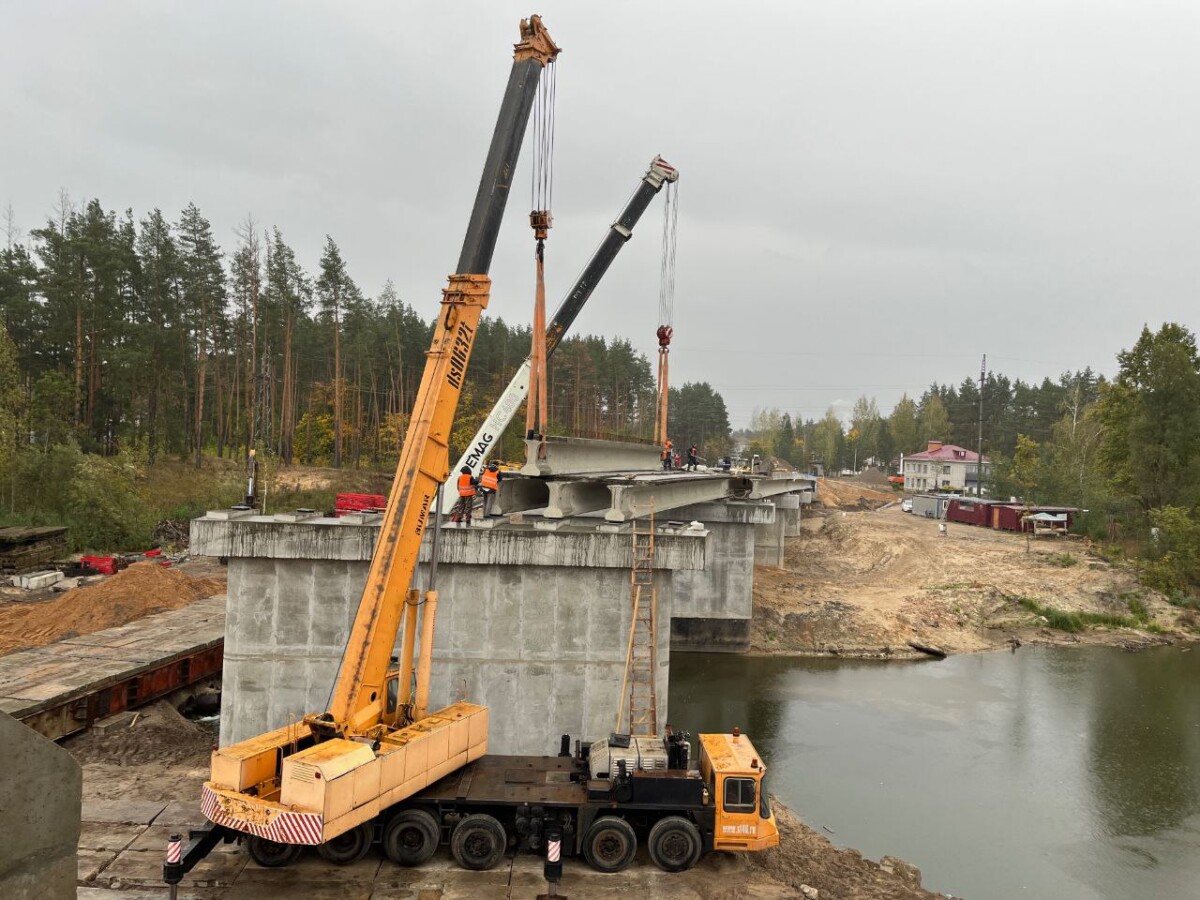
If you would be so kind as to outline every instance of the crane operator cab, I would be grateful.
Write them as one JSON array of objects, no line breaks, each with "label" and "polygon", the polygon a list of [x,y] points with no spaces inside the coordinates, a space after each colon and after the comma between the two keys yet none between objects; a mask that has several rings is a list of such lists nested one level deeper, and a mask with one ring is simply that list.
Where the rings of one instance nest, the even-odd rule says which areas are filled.
[{"label": "crane operator cab", "polygon": [[714,834],[714,850],[761,850],[779,845],[780,839],[764,780],[765,765],[752,743],[734,727],[732,734],[700,734],[700,771],[716,807]]}]

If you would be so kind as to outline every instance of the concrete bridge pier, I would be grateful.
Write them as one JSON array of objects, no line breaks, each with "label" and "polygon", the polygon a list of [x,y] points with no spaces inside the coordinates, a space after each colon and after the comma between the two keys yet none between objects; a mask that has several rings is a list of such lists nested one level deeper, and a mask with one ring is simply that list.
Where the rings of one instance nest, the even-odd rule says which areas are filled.
[{"label": "concrete bridge pier", "polygon": [[701,521],[710,534],[707,564],[703,570],[676,571],[674,575],[673,617],[671,623],[672,647],[677,650],[744,652],[749,650],[757,538],[760,528],[773,528],[778,514],[776,507],[766,501],[728,501],[698,504],[673,510],[671,516],[686,521]]},{"label": "concrete bridge pier", "polygon": [[[492,707],[490,749],[501,754],[556,753],[558,735],[565,733],[590,739],[614,730],[630,627],[629,587],[632,543],[629,528],[563,523],[550,530],[506,523],[487,528],[442,529],[438,585],[440,594],[430,701],[434,709],[463,697]],[[195,554],[228,557],[229,569],[221,743],[226,745],[326,709],[349,629],[361,595],[379,524],[323,518],[292,523],[261,515],[231,519],[210,515],[192,522],[191,547]],[[675,575],[705,568],[707,531],[660,528],[656,541],[656,577],[659,622],[668,623],[673,615]],[[667,721],[670,628],[659,629],[657,688],[660,721]],[[423,563],[418,574],[418,586],[427,583]],[[422,560],[428,562],[429,540],[422,548]]]}]

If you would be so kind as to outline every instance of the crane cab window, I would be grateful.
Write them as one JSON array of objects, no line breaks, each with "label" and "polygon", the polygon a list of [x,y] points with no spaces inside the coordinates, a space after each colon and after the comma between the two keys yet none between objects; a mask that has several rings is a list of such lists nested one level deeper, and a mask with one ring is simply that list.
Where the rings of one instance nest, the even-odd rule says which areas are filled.
[{"label": "crane cab window", "polygon": [[725,779],[723,806],[724,811],[734,813],[752,813],[757,811],[756,794],[756,784],[754,779],[729,777]]}]

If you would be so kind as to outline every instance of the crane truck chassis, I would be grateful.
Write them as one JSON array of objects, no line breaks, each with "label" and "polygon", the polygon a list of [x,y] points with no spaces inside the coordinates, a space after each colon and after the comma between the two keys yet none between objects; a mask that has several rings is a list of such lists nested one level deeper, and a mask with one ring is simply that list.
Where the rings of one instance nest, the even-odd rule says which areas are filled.
[{"label": "crane truck chassis", "polygon": [[[330,862],[347,865],[362,859],[377,841],[388,858],[401,865],[416,866],[428,861],[441,845],[448,845],[455,862],[469,870],[486,870],[496,865],[510,850],[540,851],[548,828],[562,830],[564,855],[582,856],[591,867],[607,874],[621,871],[633,861],[639,843],[645,843],[652,861],[667,873],[685,871],[711,850],[760,850],[778,845],[779,836],[764,780],[767,768],[749,738],[740,734],[699,734],[699,768],[692,768],[689,735],[668,730],[665,738],[615,736],[589,744],[577,742],[572,754],[569,736],[563,735],[558,756],[483,755],[360,824],[317,846],[318,852]],[[304,844],[271,839],[269,826],[249,836],[219,822],[228,818],[210,804],[204,813],[219,824],[192,834],[192,844],[177,863],[164,866],[164,879],[175,884],[219,842],[246,838],[251,857],[263,867],[284,867],[299,858]],[[325,796],[345,792],[350,803],[355,787],[354,770],[338,774],[340,755],[328,756],[325,763],[315,763],[310,776],[314,783],[325,779]],[[412,748],[429,740],[427,735],[416,735]],[[457,703],[458,713],[480,708]]]}]

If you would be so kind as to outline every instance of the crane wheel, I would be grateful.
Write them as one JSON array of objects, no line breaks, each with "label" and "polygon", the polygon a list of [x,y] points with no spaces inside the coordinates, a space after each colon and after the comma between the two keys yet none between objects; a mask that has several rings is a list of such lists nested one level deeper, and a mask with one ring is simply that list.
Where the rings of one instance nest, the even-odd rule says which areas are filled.
[{"label": "crane wheel", "polygon": [[463,819],[454,830],[450,843],[452,855],[459,865],[469,870],[482,871],[494,867],[504,855],[507,848],[507,835],[504,828],[498,820],[487,814],[473,814]]},{"label": "crane wheel", "polygon": [[631,826],[623,819],[613,816],[604,816],[594,821],[587,833],[583,847],[583,853],[587,861],[595,870],[606,873],[615,873],[623,870],[633,861],[637,848],[637,838]]},{"label": "crane wheel", "polygon": [[257,836],[249,836],[247,840],[248,852],[255,863],[264,868],[280,868],[291,864],[300,856],[302,849],[301,845],[286,844],[273,841]]},{"label": "crane wheel", "polygon": [[702,852],[702,841],[699,831],[694,823],[687,819],[679,816],[670,816],[662,819],[653,826],[648,837],[648,851],[653,862],[662,870],[668,872],[681,872],[691,868],[698,860]]},{"label": "crane wheel", "polygon": [[417,866],[429,860],[435,852],[440,842],[440,828],[434,817],[428,811],[417,809],[408,809],[398,812],[385,826],[383,834],[383,849],[388,858],[400,865],[407,866]]},{"label": "crane wheel", "polygon": [[373,832],[371,823],[366,822],[318,846],[317,851],[326,861],[339,865],[350,865],[362,859],[368,851],[372,842]]}]

